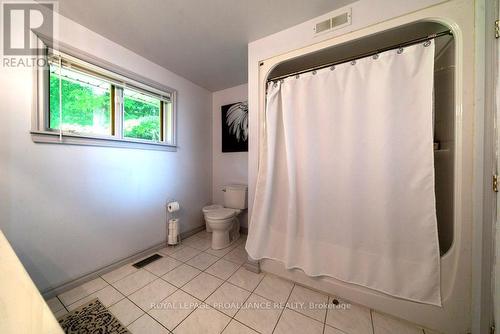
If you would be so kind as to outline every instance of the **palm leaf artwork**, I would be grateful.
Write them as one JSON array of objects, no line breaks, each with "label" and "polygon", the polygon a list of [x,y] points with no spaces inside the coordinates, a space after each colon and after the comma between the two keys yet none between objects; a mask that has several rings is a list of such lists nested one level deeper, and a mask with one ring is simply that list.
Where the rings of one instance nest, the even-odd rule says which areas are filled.
[{"label": "palm leaf artwork", "polygon": [[229,128],[230,133],[234,135],[238,142],[243,141],[247,141],[248,137],[248,101],[233,104],[229,108],[226,115],[226,123]]}]

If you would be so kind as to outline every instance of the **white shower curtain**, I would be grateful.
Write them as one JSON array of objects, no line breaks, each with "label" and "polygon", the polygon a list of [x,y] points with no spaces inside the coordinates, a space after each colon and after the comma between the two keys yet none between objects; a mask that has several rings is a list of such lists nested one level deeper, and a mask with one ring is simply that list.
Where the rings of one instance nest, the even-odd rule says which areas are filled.
[{"label": "white shower curtain", "polygon": [[254,204],[246,249],[253,259],[269,258],[281,261],[288,268],[299,268],[311,276],[326,275],[343,281],[360,285],[394,296],[428,304],[441,305],[440,286],[440,258],[438,242],[434,187],[432,108],[434,45],[431,41],[324,69],[285,79],[268,85],[264,137],[261,142],[259,167]]}]

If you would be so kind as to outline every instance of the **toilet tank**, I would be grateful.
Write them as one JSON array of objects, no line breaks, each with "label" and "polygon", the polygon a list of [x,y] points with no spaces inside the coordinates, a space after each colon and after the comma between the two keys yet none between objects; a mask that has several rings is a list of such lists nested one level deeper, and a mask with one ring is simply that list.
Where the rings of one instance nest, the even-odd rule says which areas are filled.
[{"label": "toilet tank", "polygon": [[223,190],[224,192],[224,205],[226,208],[241,209],[247,209],[247,186],[239,184],[234,184],[232,185],[226,185]]}]

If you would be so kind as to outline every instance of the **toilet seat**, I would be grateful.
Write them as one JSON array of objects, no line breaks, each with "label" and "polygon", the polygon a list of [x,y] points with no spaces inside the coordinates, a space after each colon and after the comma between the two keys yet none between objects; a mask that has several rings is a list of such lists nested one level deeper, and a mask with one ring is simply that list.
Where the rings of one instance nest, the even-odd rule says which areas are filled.
[{"label": "toilet seat", "polygon": [[235,209],[223,208],[217,208],[219,209],[212,210],[208,212],[205,214],[207,219],[214,220],[223,220],[231,218],[237,215],[240,211]]},{"label": "toilet seat", "polygon": [[203,207],[202,211],[204,212],[202,213],[205,213],[219,209],[223,208],[223,206],[218,204],[212,204],[214,205],[210,205]]}]

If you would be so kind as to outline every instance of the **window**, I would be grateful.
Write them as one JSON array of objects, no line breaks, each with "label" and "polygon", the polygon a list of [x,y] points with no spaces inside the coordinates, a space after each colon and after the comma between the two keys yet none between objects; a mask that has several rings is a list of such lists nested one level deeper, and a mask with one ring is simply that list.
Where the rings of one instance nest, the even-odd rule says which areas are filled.
[{"label": "window", "polygon": [[37,70],[37,108],[32,133],[33,140],[37,142],[66,143],[70,144],[129,147],[175,150],[175,91],[128,72],[124,74],[124,70],[114,71],[89,61],[82,60],[47,47],[44,55],[38,57],[44,57],[46,66]]},{"label": "window", "polygon": [[158,99],[147,95],[143,93],[128,89],[124,89],[124,137],[158,141],[163,137],[161,124],[163,109],[161,101]]},{"label": "window", "polygon": [[59,65],[50,64],[49,85],[49,122],[48,127],[51,129],[67,131],[84,134],[112,135],[112,115],[111,92],[114,87],[110,83],[95,77],[65,68],[61,69],[62,105],[62,117],[60,113],[60,98]]}]

